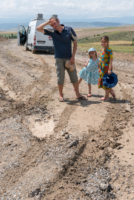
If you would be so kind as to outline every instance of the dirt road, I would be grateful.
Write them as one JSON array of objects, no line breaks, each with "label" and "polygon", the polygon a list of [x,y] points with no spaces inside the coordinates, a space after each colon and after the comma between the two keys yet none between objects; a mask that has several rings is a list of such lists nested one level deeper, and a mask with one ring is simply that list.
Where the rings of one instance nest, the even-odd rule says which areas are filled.
[{"label": "dirt road", "polygon": [[[102,102],[98,99],[104,94],[104,90],[99,90],[96,85],[92,87],[92,97],[85,101],[78,101],[75,97],[74,91],[67,74],[64,86],[64,92],[65,102],[58,102],[58,90],[56,80],[56,74],[54,56],[51,54],[33,54],[29,51],[25,51],[25,47],[17,47],[17,40],[0,41],[0,142],[0,150],[1,154],[0,165],[0,200],[36,199],[47,200],[70,200],[74,199],[89,200],[100,200],[117,199],[121,200],[128,199],[134,199],[134,133],[134,90],[134,62],[117,60],[114,61],[115,72],[118,74],[119,82],[115,89],[117,100],[110,98],[110,102]],[[83,68],[82,53],[78,52],[76,58],[76,63],[78,72]],[[83,95],[87,95],[87,86],[84,81],[80,86],[80,91]]]}]

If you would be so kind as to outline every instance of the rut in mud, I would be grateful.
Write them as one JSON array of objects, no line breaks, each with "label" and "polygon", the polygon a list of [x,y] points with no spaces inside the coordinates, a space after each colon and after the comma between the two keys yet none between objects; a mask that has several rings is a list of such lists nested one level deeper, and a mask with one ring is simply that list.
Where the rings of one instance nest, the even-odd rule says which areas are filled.
[{"label": "rut in mud", "polygon": [[[39,53],[34,55],[24,50],[24,47],[17,47],[15,40],[1,41],[0,56],[1,60],[0,69],[0,147],[1,154],[0,169],[0,196],[1,200],[9,199],[13,200],[22,199],[62,200],[77,199],[87,200],[88,199],[102,200],[115,199],[129,199],[134,197],[133,192],[133,157],[131,164],[127,161],[126,166],[118,157],[125,147],[121,140],[127,132],[133,130],[133,115],[134,103],[133,99],[134,95],[133,90],[134,82],[133,77],[134,75],[133,62],[127,62],[125,63],[120,60],[115,60],[114,62],[116,72],[119,78],[119,83],[115,89],[117,98],[116,100],[110,98],[110,102],[100,102],[99,97],[103,95],[103,91],[97,89],[97,85],[92,87],[93,96],[86,101],[79,101],[75,99],[75,95],[67,73],[64,86],[64,94],[66,101],[62,103],[58,101],[58,90],[56,84],[56,78],[55,65],[53,55]],[[78,72],[83,66],[81,54],[77,54],[76,61]],[[131,171],[131,177],[129,173],[124,180],[125,186],[122,191],[122,179],[128,164],[127,170]],[[87,92],[87,85],[83,82],[80,86],[80,90],[85,96]],[[128,188],[131,188],[128,194]]]}]

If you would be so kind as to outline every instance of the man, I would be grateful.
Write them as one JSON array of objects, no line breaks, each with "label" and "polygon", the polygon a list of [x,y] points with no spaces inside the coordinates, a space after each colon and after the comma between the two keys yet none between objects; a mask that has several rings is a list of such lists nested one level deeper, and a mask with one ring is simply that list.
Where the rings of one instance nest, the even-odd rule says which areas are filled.
[{"label": "man", "polygon": [[[64,101],[63,94],[63,88],[65,73],[65,69],[67,70],[70,77],[70,79],[74,87],[76,94],[76,98],[85,100],[86,98],[79,93],[78,84],[78,80],[76,68],[74,71],[71,71],[67,68],[65,68],[65,62],[68,60],[70,60],[70,64],[74,64],[75,59],[75,55],[77,48],[77,37],[74,31],[71,27],[67,27],[61,24],[60,23],[58,17],[57,19],[57,15],[53,15],[48,21],[43,23],[36,28],[36,30],[45,34],[45,35],[49,35],[52,37],[54,45],[55,55],[56,62],[57,76],[57,80],[59,92],[59,101]],[[49,25],[54,29],[47,29],[49,28],[44,29],[45,25],[46,26]],[[73,40],[73,53],[72,51],[71,44]]]}]

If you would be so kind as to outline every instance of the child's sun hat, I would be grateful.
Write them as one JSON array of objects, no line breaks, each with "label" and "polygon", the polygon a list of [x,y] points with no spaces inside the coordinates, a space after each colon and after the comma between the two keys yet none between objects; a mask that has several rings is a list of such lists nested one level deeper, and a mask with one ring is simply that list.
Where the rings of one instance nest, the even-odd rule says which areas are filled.
[{"label": "child's sun hat", "polygon": [[108,88],[112,88],[115,87],[118,82],[118,78],[116,74],[112,72],[109,76],[108,73],[103,76],[103,85]]},{"label": "child's sun hat", "polygon": [[92,51],[96,51],[95,48],[91,47],[93,48],[91,48],[87,51],[90,53]]},{"label": "child's sun hat", "polygon": [[68,67],[70,71],[74,71],[75,67],[76,69],[75,62],[74,64],[70,64],[70,60],[68,60],[65,62],[65,66],[67,69]]}]

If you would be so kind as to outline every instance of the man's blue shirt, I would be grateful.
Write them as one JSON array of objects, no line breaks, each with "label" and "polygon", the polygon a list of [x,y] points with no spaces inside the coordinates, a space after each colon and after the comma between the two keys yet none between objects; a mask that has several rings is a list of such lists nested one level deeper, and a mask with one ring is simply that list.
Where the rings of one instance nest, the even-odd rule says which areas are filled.
[{"label": "man's blue shirt", "polygon": [[62,25],[60,26],[64,26],[64,27],[61,33],[56,30],[52,29],[44,29],[44,34],[46,35],[50,35],[52,37],[54,45],[55,57],[56,58],[71,58],[72,54],[71,41],[73,41],[77,40],[77,38],[76,34],[72,28],[71,27],[67,27],[67,26]]}]

